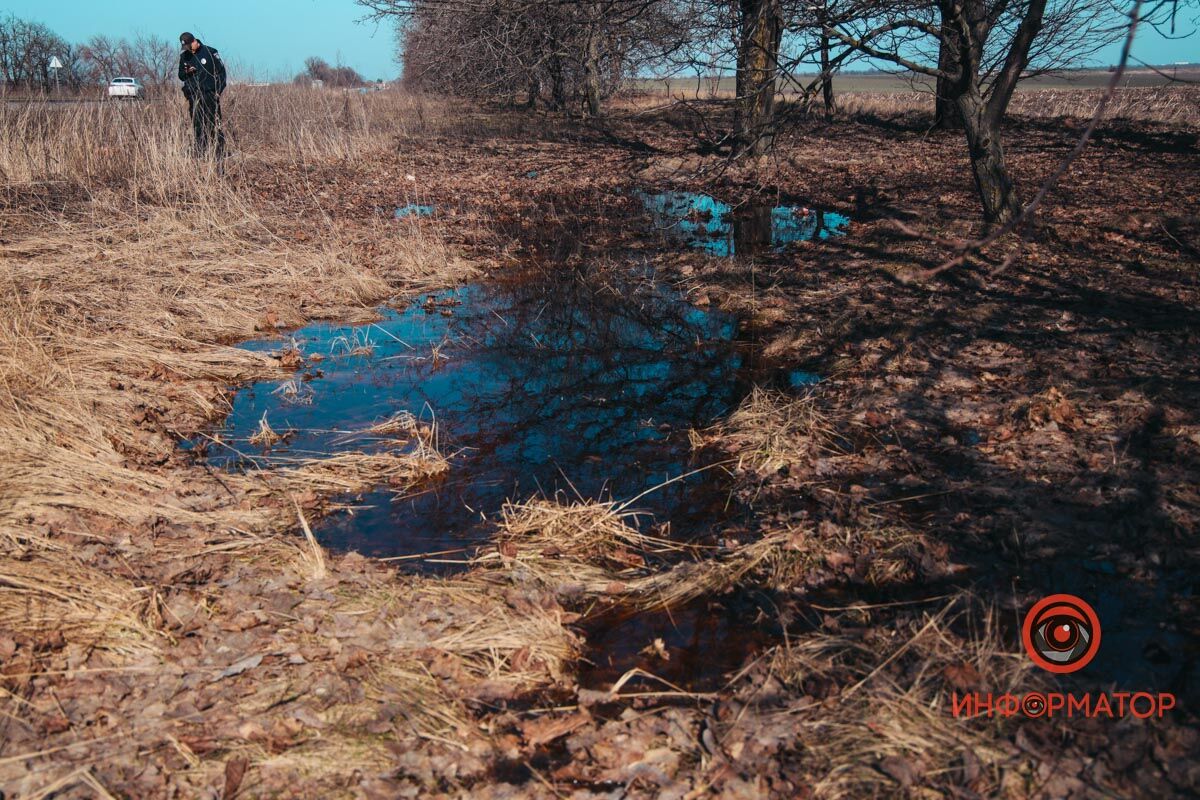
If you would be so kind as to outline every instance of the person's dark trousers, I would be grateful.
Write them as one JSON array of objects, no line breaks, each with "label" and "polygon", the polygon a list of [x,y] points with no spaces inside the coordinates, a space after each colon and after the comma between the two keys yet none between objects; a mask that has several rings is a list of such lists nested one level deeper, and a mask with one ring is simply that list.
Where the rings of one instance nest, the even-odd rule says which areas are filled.
[{"label": "person's dark trousers", "polygon": [[219,95],[215,92],[201,90],[194,93],[191,109],[197,155],[203,156],[215,153],[218,158],[223,154],[223,138],[217,128],[220,112]]}]

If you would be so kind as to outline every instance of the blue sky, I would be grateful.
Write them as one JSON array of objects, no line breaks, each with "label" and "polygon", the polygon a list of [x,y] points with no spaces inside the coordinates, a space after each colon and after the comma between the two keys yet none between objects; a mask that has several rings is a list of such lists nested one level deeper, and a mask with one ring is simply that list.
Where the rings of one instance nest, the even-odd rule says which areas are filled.
[{"label": "blue sky", "polygon": [[[130,0],[118,3],[89,0],[0,0],[0,11],[44,23],[71,42],[78,43],[98,33],[118,37],[144,32],[162,35],[173,41],[180,31],[189,30],[220,49],[238,78],[289,78],[301,69],[305,58],[314,55],[353,67],[369,79],[397,77],[394,31],[389,24],[361,23],[362,9],[352,0],[204,0],[200,3],[166,2],[162,0]],[[1200,60],[1200,36],[1171,42],[1149,30],[1142,30],[1134,54],[1153,65]],[[1113,63],[1119,55],[1119,46],[1114,45],[1096,55],[1101,64]],[[1191,30],[1195,11],[1184,11],[1183,30]]]},{"label": "blue sky", "polygon": [[141,31],[163,36],[174,42],[185,29],[219,49],[238,77],[289,78],[302,69],[304,59],[313,55],[356,68],[368,80],[398,76],[394,30],[389,24],[359,23],[364,10],[352,0],[204,0],[200,2],[175,2],[159,0],[126,0],[122,2],[98,2],[94,0],[0,0],[0,12],[44,23],[67,41],[79,43],[97,34],[128,38]]}]

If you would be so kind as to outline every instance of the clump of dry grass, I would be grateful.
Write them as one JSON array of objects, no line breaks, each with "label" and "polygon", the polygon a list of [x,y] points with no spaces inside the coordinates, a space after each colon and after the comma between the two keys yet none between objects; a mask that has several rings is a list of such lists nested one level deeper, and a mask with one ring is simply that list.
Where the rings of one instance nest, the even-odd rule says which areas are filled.
[{"label": "clump of dry grass", "polygon": [[807,634],[776,648],[769,656],[767,674],[804,694],[814,679],[834,679],[842,689],[823,703],[803,701],[769,713],[786,715],[797,735],[807,771],[812,777],[815,798],[878,796],[910,788],[909,783],[959,783],[986,797],[999,789],[1003,772],[1021,760],[1021,753],[1006,740],[1016,723],[984,718],[972,720],[956,719],[949,708],[951,691],[1018,692],[1037,690],[1041,685],[1027,658],[1004,645],[997,610],[963,593],[942,601],[940,608],[920,615],[909,615],[897,630],[888,619],[889,609],[851,606],[841,610],[858,628],[865,619],[887,624],[887,629],[868,628],[869,636],[853,638],[826,633]]},{"label": "clump of dry grass", "polygon": [[250,443],[261,447],[268,448],[282,440],[285,437],[275,432],[268,422],[265,411],[263,417],[260,419],[258,429],[249,439]]},{"label": "clump of dry grass", "polygon": [[739,549],[695,560],[694,549],[668,539],[643,534],[629,522],[636,514],[615,503],[577,502],[566,504],[536,500],[506,506],[500,525],[496,549],[479,553],[471,562],[476,571],[495,579],[549,591],[564,602],[579,606],[598,599],[649,609],[675,606],[702,595],[722,593],[743,582],[750,573],[757,573],[757,580],[767,580],[775,569],[760,571],[782,556],[788,533],[770,535]]},{"label": "clump of dry grass", "polygon": [[407,438],[412,435],[416,435],[427,441],[433,440],[433,431],[431,427],[422,425],[412,413],[407,411],[400,411],[388,418],[356,433],[357,436],[387,437],[392,438]]},{"label": "clump of dry grass", "polygon": [[37,644],[58,639],[82,649],[101,649],[122,657],[139,657],[156,651],[160,643],[157,631],[146,621],[152,598],[148,592],[139,589],[123,578],[108,575],[79,563],[71,555],[63,553],[35,553],[24,559],[0,558],[0,630],[28,638]]},{"label": "clump of dry grass", "polygon": [[726,419],[710,430],[692,435],[693,446],[701,446],[719,440],[723,447],[738,455],[738,468],[756,471],[764,474],[811,460],[832,449],[833,430],[829,417],[818,407],[818,394],[811,392],[798,396],[790,395],[756,386],[734,412]]},{"label": "clump of dry grass", "polygon": [[616,585],[619,578],[636,576],[645,565],[645,553],[652,551],[663,552],[673,548],[669,542],[644,536],[626,521],[634,515],[618,508],[615,503],[579,502],[564,504],[542,500],[506,504],[499,526],[496,549],[480,553],[471,561],[474,567],[523,585],[534,585],[551,591],[565,599],[579,599],[584,596],[602,594]]},{"label": "clump of dry grass", "polygon": [[304,461],[301,465],[284,469],[259,471],[241,479],[250,483],[246,490],[254,494],[254,484],[265,486],[268,493],[282,492],[293,493],[308,492],[323,496],[361,492],[373,486],[389,486],[401,492],[407,492],[430,479],[443,474],[448,470],[447,460],[441,455],[419,441],[415,448],[408,452],[363,453],[349,452]]},{"label": "clump of dry grass", "polygon": [[576,501],[565,504],[535,500],[523,503],[508,503],[502,508],[498,549],[502,555],[518,548],[538,551],[540,555],[550,558],[561,556],[622,568],[645,565],[646,555],[660,555],[681,549],[669,540],[642,534],[629,521],[635,521],[639,513],[627,509],[615,502]]}]

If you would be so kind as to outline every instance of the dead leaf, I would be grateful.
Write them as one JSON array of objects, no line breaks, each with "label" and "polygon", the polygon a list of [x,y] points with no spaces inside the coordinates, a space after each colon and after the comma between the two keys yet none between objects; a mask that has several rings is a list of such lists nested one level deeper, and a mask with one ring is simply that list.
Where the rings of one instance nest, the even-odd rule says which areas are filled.
[{"label": "dead leaf", "polygon": [[262,611],[257,609],[250,611],[244,611],[237,614],[229,620],[220,626],[223,630],[231,632],[239,632],[251,629],[266,622],[268,616]]},{"label": "dead leaf", "polygon": [[664,661],[670,661],[670,652],[668,651],[662,638],[656,637],[653,642],[641,649],[640,653],[647,656],[656,657]]},{"label": "dead leaf", "polygon": [[591,715],[585,709],[565,717],[556,717],[550,716],[540,717],[521,723],[521,729],[522,735],[526,742],[528,747],[533,748],[549,743],[586,725],[591,721]]},{"label": "dead leaf", "polygon": [[214,682],[230,677],[235,676],[260,665],[263,659],[263,655],[253,655],[245,658],[231,665],[221,672],[214,680]]},{"label": "dead leaf", "polygon": [[982,769],[982,763],[978,757],[972,749],[966,747],[960,756],[959,773],[960,780],[965,786],[972,787],[979,779]]},{"label": "dead leaf", "polygon": [[226,762],[224,776],[224,788],[222,794],[222,800],[233,800],[239,789],[245,773],[248,763],[247,759],[240,757],[235,757]]},{"label": "dead leaf", "polygon": [[825,558],[826,563],[831,569],[838,570],[847,567],[854,563],[854,559],[849,553],[842,551],[837,551],[826,554]]},{"label": "dead leaf", "polygon": [[62,715],[55,715],[46,719],[43,723],[42,727],[47,734],[55,734],[63,732],[71,728],[71,723],[69,719]]},{"label": "dead leaf", "polygon": [[899,756],[891,756],[882,760],[879,765],[879,769],[894,780],[903,788],[907,788],[913,785],[918,775],[916,767],[909,759]]},{"label": "dead leaf", "polygon": [[293,371],[300,369],[305,363],[305,359],[302,353],[294,347],[283,352],[279,357],[281,367],[286,370]]},{"label": "dead leaf", "polygon": [[966,692],[979,687],[981,683],[981,677],[973,665],[967,662],[960,662],[946,666],[943,671],[943,675],[952,686],[959,691]]}]

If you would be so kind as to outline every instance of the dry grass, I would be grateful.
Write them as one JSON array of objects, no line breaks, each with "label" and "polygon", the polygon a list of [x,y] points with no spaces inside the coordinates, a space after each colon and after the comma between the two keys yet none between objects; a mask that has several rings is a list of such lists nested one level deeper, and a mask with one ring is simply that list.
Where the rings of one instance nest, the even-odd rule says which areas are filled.
[{"label": "dry grass", "polygon": [[[934,102],[932,91],[914,89],[904,79],[860,80],[855,76],[835,76],[836,116],[848,119],[913,117],[932,119]],[[1192,85],[1181,83],[1167,86],[1124,86],[1118,89],[1106,112],[1105,119],[1157,123],[1174,127],[1195,128],[1200,125],[1200,89]],[[1009,110],[1010,115],[1034,119],[1065,120],[1086,120],[1091,118],[1105,90],[1095,85],[1087,88],[1071,88],[1065,85],[1043,86],[1035,82],[1014,93]],[[660,83],[648,85],[645,90],[620,99],[619,106],[628,112],[641,113],[652,109],[665,110],[685,101],[730,101],[736,94],[728,81],[715,91],[702,81],[699,92],[695,80],[673,86],[668,94]],[[686,113],[667,111],[678,124],[695,124],[697,109],[691,107]],[[797,93],[789,90],[780,95],[780,100],[797,101]],[[823,114],[819,96],[812,106],[814,114]]]},{"label": "dry grass", "polygon": [[[207,198],[193,190],[198,181],[210,187],[220,182],[214,165],[199,164],[190,154],[191,133],[182,96],[173,94],[139,103],[49,103],[41,101],[0,103],[0,187],[11,197],[21,198],[30,188],[42,189],[119,187],[129,202],[186,208],[204,204]],[[395,91],[374,92],[367,95],[279,86],[267,87],[232,86],[222,98],[223,115],[230,156],[223,165],[226,183],[242,179],[250,166],[265,163],[298,167],[356,159],[374,150],[395,147],[397,141],[422,140],[435,135],[473,137],[535,133],[540,118],[520,114],[500,115],[485,113],[462,102]]]},{"label": "dry grass", "polygon": [[[11,528],[47,507],[84,510],[132,523],[146,514],[141,497],[163,493],[165,478],[137,469],[130,459],[151,450],[166,458],[172,449],[161,419],[168,405],[175,419],[199,421],[223,412],[216,386],[286,374],[278,359],[222,345],[272,326],[300,324],[316,315],[358,316],[392,294],[451,284],[471,271],[429,236],[400,237],[390,230],[366,261],[353,235],[330,230],[303,243],[275,234],[280,221],[269,217],[234,184],[200,174],[207,190],[195,193],[196,171],[208,168],[189,158],[178,138],[178,119],[161,117],[157,106],[38,108],[6,105],[0,111],[0,164],[9,190],[19,191],[23,181],[45,186],[60,180],[88,186],[91,198],[56,216],[40,215],[13,223],[0,252],[6,266],[0,299],[13,312],[0,321],[0,445],[8,457],[0,468],[0,528]],[[324,128],[310,107],[292,121],[297,158],[329,155],[306,131]],[[264,95],[263,117],[282,113],[291,95]],[[27,141],[49,141],[55,157],[41,162]],[[129,142],[122,143],[124,117],[135,114]],[[111,136],[119,154],[108,156],[105,142]],[[355,135],[367,138],[372,129],[362,122]],[[33,128],[45,128],[43,137],[26,140]],[[175,190],[186,188],[187,203],[179,202]]]},{"label": "dry grass", "polygon": [[436,444],[436,432],[433,427],[422,423],[409,411],[401,411],[385,420],[353,434],[355,438],[372,437],[405,441],[417,437],[431,445]]},{"label": "dry grass", "polygon": [[[341,453],[323,458],[307,460],[297,467],[253,473],[244,480],[264,485],[266,493],[284,492],[289,493],[312,492],[322,496],[357,493],[374,486],[389,486],[400,492],[406,492],[446,472],[448,467],[445,457],[423,444],[418,444],[414,450],[398,453]],[[247,490],[252,497],[254,490]]]},{"label": "dry grass", "polygon": [[[8,188],[33,183],[59,182],[83,186],[137,186],[144,202],[171,202],[187,198],[199,164],[190,155],[190,134],[183,97],[172,95],[139,103],[6,103],[0,106],[0,175]],[[225,126],[233,158],[232,169],[249,159],[306,163],[351,158],[400,136],[420,135],[454,118],[443,105],[401,92],[374,93],[369,96],[285,87],[269,88],[234,86],[222,97]]]},{"label": "dry grass", "polygon": [[480,553],[471,561],[478,573],[495,580],[546,591],[568,605],[586,610],[596,601],[617,602],[641,609],[671,608],[705,594],[721,594],[742,583],[773,584],[793,569],[798,554],[786,546],[796,535],[790,531],[769,535],[741,548],[717,554],[702,551],[665,539],[643,534],[629,522],[636,514],[615,503],[581,502],[566,504],[538,500],[506,506],[495,549]]},{"label": "dry grass", "polygon": [[693,447],[701,447],[710,442],[720,441],[724,447],[738,454],[737,469],[747,469],[764,474],[811,461],[822,454],[834,452],[832,422],[819,406],[819,395],[814,392],[796,396],[756,386],[734,412],[725,420],[711,429],[692,434]]},{"label": "dry grass", "polygon": [[119,577],[105,575],[78,563],[70,555],[56,554],[51,558],[33,557],[22,560],[11,558],[0,560],[0,630],[22,632],[35,637],[51,634],[79,646],[104,649],[123,656],[135,657],[154,652],[160,642],[156,631],[146,620],[152,597]]},{"label": "dry grass", "polygon": [[[302,221],[278,216],[253,199],[239,169],[362,156],[427,123],[399,97],[363,98],[288,92],[256,94],[236,91],[228,99],[237,156],[228,162],[226,178],[188,156],[185,126],[175,103],[61,106],[4,104],[0,109],[0,200],[15,211],[0,220],[0,301],[8,311],[0,317],[0,612],[0,638],[11,638],[26,672],[123,668],[133,662],[177,670],[174,641],[159,601],[177,592],[172,576],[196,570],[217,580],[341,581],[314,538],[290,535],[333,496],[383,485],[402,493],[447,470],[429,431],[398,420],[369,432],[388,447],[225,477],[188,464],[175,452],[176,439],[228,409],[224,388],[233,382],[290,377],[284,360],[229,345],[263,331],[325,317],[361,319],[392,296],[455,284],[472,271],[433,235],[379,221],[342,230],[312,219],[302,240],[285,233]],[[434,735],[463,735],[461,705],[428,672],[441,640],[478,674],[502,673],[511,659],[499,636],[485,637],[476,651],[449,629],[423,649],[405,648],[375,665],[376,683],[410,698],[415,729]],[[379,760],[367,752],[386,752],[351,733],[298,749],[294,768],[340,773]],[[54,786],[53,775],[81,775],[70,749],[43,761],[10,758],[14,752],[43,750],[37,739],[4,754],[0,783],[36,762],[28,787]],[[163,725],[144,725],[136,710],[114,706],[111,712],[131,751],[154,750],[164,739]],[[5,710],[14,719],[45,705],[44,680],[6,681]],[[475,592],[455,618],[474,620],[503,602]],[[547,680],[532,662],[522,664],[514,686]],[[548,623],[532,629],[539,642],[567,634]],[[413,588],[385,576],[380,583],[398,596],[411,596]],[[509,638],[519,651],[522,619],[509,618]],[[209,776],[211,760],[193,754],[184,761]],[[412,603],[402,602],[396,612],[399,631],[411,617]],[[246,751],[256,764],[283,760],[251,747]],[[566,643],[537,663],[561,663],[568,653]],[[248,746],[234,734],[223,734],[232,753]],[[105,758],[117,764],[125,745]],[[210,612],[230,618],[238,608]],[[348,592],[345,606],[362,600]]]},{"label": "dry grass", "polygon": [[621,510],[615,503],[583,502],[564,504],[540,499],[505,506],[495,549],[480,553],[471,561],[477,570],[495,575],[496,579],[545,590],[568,602],[576,602],[607,593],[618,594],[624,591],[623,579],[633,579],[645,572],[646,555],[676,549],[668,542],[645,536],[626,521],[634,514]]},{"label": "dry grass", "polygon": [[278,433],[270,426],[265,411],[263,416],[260,420],[258,429],[248,440],[250,443],[263,448],[269,448],[283,439],[284,435]]},{"label": "dry grass", "polygon": [[[781,710],[798,734],[816,798],[887,796],[902,788],[905,771],[923,782],[974,783],[972,789],[987,797],[1001,788],[996,783],[1004,768],[1021,759],[1002,729],[1013,725],[998,718],[966,721],[955,718],[949,708],[951,689],[969,687],[995,693],[1032,691],[1040,687],[1027,658],[1004,645],[997,610],[966,594],[943,600],[940,608],[912,618],[897,630],[875,630],[868,640],[825,634],[805,636],[777,648],[768,657],[770,676],[802,691],[805,681],[837,674],[844,685],[847,671],[859,679],[823,703]],[[840,614],[859,623],[879,613],[871,608],[850,606]],[[978,777],[963,781],[960,774],[973,768]]]},{"label": "dry grass", "polygon": [[[1156,88],[1119,88],[1105,113],[1105,119],[1150,122],[1185,128],[1200,127],[1200,90],[1192,86],[1173,86]],[[1048,88],[1017,92],[1013,97],[1009,109],[1009,115],[1034,119],[1090,119],[1104,94],[1103,89],[1076,89]],[[929,92],[908,91],[904,92],[861,92],[841,94],[838,99],[838,114],[852,119],[865,116],[887,118],[916,114],[932,116],[933,98]]]}]

